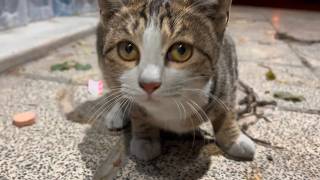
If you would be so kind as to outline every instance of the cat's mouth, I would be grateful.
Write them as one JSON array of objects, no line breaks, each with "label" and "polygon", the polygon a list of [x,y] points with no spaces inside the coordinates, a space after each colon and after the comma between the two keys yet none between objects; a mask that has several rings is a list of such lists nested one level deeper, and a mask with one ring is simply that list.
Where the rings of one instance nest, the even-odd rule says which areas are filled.
[{"label": "cat's mouth", "polygon": [[141,100],[142,102],[151,103],[160,103],[162,98],[162,97],[157,96],[153,95],[144,95],[146,96],[142,96],[142,97],[138,99]]},{"label": "cat's mouth", "polygon": [[166,102],[168,100],[173,99],[170,97],[168,97],[156,95],[143,95],[135,97],[135,100],[139,103],[147,105],[150,104],[150,105],[153,104],[151,105],[160,104]]}]

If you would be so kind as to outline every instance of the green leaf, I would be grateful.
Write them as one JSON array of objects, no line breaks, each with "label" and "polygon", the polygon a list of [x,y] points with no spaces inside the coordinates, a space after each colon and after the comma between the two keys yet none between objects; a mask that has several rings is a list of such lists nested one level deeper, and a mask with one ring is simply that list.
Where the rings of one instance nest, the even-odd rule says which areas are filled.
[{"label": "green leaf", "polygon": [[65,71],[70,69],[71,68],[68,63],[69,62],[64,62],[64,63],[52,65],[51,67],[51,71]]},{"label": "green leaf", "polygon": [[60,64],[56,64],[51,66],[51,71],[64,71],[69,70],[73,68],[77,70],[78,71],[86,71],[92,69],[92,66],[89,64],[81,64],[77,62],[73,61],[67,61],[65,62]]},{"label": "green leaf", "polygon": [[92,69],[92,66],[89,64],[84,64],[76,63],[74,67],[77,71],[86,71]]},{"label": "green leaf", "polygon": [[270,81],[276,80],[276,76],[274,72],[270,69],[269,70],[266,74],[266,78],[269,82]]},{"label": "green leaf", "polygon": [[273,96],[275,97],[273,98],[281,99],[286,101],[297,102],[301,102],[305,100],[305,98],[303,96],[299,95],[295,95],[289,92],[281,91],[277,92],[275,92]]}]

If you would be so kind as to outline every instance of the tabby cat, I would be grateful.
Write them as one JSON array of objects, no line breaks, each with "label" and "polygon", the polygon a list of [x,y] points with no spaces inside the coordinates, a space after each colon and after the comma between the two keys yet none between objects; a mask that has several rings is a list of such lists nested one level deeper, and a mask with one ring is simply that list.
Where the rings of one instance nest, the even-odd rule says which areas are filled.
[{"label": "tabby cat", "polygon": [[236,122],[235,104],[238,76],[235,48],[232,39],[225,32],[232,0],[99,0],[101,18],[97,33],[97,47],[99,62],[104,78],[111,91],[106,101],[111,109],[106,119],[107,126],[111,129],[121,128],[129,117],[132,127],[132,139],[130,145],[130,153],[142,160],[152,160],[161,154],[161,148],[159,136],[160,129],[179,133],[191,132],[205,121],[211,121],[214,128],[217,144],[227,154],[235,158],[247,160],[253,159],[255,151],[255,143],[241,132]]}]

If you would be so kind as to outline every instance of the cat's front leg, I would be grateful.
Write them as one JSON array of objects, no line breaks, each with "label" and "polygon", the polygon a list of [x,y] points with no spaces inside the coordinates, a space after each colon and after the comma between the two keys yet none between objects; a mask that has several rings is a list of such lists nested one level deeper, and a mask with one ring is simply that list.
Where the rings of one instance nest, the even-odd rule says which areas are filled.
[{"label": "cat's front leg", "polygon": [[107,127],[110,131],[115,131],[123,129],[129,123],[129,119],[127,115],[128,114],[125,114],[121,108],[121,104],[120,103],[116,103],[107,114],[104,118],[104,121]]},{"label": "cat's front leg", "polygon": [[138,159],[147,161],[153,159],[157,157],[161,154],[160,133],[159,134],[160,130],[157,128],[152,126],[145,121],[146,117],[140,116],[142,117],[131,117],[132,129],[132,139],[130,143],[130,153],[138,158]]},{"label": "cat's front leg", "polygon": [[[211,119],[212,119],[212,123],[214,128],[216,139],[218,146],[228,155],[236,159],[243,160],[253,160],[255,153],[255,145],[253,141],[242,132],[241,131],[236,121],[236,116],[234,112],[233,111],[223,112],[222,114],[220,110],[220,113],[212,112],[208,114]],[[216,115],[219,114],[218,116]]]}]

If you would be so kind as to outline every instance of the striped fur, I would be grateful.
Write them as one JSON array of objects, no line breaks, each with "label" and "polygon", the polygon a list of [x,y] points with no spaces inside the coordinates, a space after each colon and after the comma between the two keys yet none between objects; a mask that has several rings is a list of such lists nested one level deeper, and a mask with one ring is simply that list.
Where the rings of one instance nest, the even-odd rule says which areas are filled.
[{"label": "striped fur", "polygon": [[[130,115],[132,123],[133,135],[131,146],[132,153],[142,159],[149,160],[159,155],[160,149],[158,133],[160,128],[179,133],[183,133],[191,131],[198,127],[203,121],[210,120],[214,126],[218,144],[227,152],[233,146],[231,156],[243,158],[252,158],[252,151],[242,154],[234,154],[239,149],[244,149],[243,145],[232,146],[238,142],[241,133],[235,121],[235,99],[237,78],[237,62],[234,45],[230,37],[224,35],[229,15],[231,0],[99,0],[101,19],[97,33],[97,47],[100,66],[106,82],[112,88],[121,87],[121,92],[125,98],[133,99],[133,104]],[[184,42],[192,45],[194,50],[191,59],[184,63],[174,63],[167,60],[167,51],[175,42]],[[131,41],[139,48],[140,58],[137,62],[124,62],[117,53],[117,44],[122,41]],[[161,87],[152,95],[152,100],[148,99],[146,94],[139,86],[139,81],[158,81],[162,83]],[[120,112],[126,113],[127,108],[120,105]]]}]

